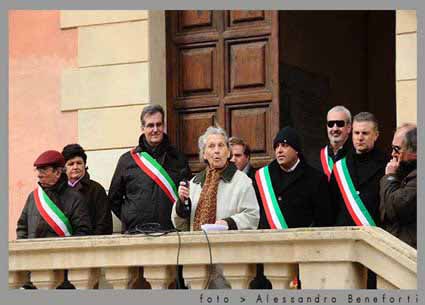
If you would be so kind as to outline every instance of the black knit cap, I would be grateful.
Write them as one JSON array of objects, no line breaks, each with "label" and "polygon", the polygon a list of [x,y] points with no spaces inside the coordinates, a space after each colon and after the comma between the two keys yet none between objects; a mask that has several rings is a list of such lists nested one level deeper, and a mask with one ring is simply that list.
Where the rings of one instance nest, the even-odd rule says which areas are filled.
[{"label": "black knit cap", "polygon": [[273,145],[274,149],[276,147],[278,143],[285,143],[289,145],[295,150],[300,153],[301,153],[301,145],[298,134],[294,128],[287,126],[286,126],[278,132],[276,136],[273,141]]},{"label": "black knit cap", "polygon": [[62,151],[62,154],[66,162],[71,159],[75,157],[81,157],[86,165],[87,156],[83,148],[78,144],[69,144],[65,146]]}]

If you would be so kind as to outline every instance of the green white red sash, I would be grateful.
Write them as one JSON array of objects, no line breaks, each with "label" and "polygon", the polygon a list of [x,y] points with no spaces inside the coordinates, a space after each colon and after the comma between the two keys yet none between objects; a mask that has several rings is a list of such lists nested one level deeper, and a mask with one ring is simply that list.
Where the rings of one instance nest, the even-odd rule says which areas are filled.
[{"label": "green white red sash", "polygon": [[271,229],[288,229],[285,219],[281,211],[274,192],[272,185],[268,165],[256,171],[255,177],[257,184],[261,197],[262,202],[265,212],[267,220]]},{"label": "green white red sash", "polygon": [[171,178],[162,166],[152,157],[146,152],[137,153],[132,149],[131,155],[136,163],[144,173],[148,175],[164,192],[172,203],[174,204],[178,198],[177,189],[175,184]]},{"label": "green white red sash", "polygon": [[331,175],[334,164],[333,159],[329,156],[328,151],[328,146],[325,146],[325,147],[321,149],[320,157],[322,166],[324,172],[328,178],[329,181],[331,176]]},{"label": "green white red sash", "polygon": [[34,197],[37,208],[42,217],[50,226],[54,230],[58,236],[63,237],[72,235],[72,227],[68,219],[65,215],[48,196],[42,188],[43,187],[38,186],[33,192]]},{"label": "green white red sash", "polygon": [[346,157],[336,162],[333,171],[340,191],[348,211],[357,226],[377,226],[368,211],[357,192],[352,181],[350,174],[348,170],[346,162]]}]

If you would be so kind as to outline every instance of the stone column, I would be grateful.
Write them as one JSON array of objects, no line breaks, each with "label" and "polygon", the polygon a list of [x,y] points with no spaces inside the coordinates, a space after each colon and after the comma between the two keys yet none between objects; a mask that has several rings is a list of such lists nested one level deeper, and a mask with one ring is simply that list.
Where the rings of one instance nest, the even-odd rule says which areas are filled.
[{"label": "stone column", "polygon": [[223,274],[226,279],[231,285],[232,289],[244,289],[248,288],[249,284],[255,275],[256,271],[256,264],[223,264],[222,266],[223,270]]},{"label": "stone column", "polygon": [[311,262],[309,263],[299,263],[300,278],[302,287],[302,289],[362,289],[366,288],[367,272],[366,268],[358,263],[348,262]]},{"label": "stone column", "polygon": [[297,275],[297,264],[274,263],[264,263],[264,274],[272,284],[273,289],[290,289],[290,283]]},{"label": "stone column", "polygon": [[9,271],[8,276],[8,282],[9,288],[14,289],[20,288],[25,282],[29,280],[28,273],[29,272],[23,271]]},{"label": "stone column", "polygon": [[209,265],[185,265],[183,268],[183,276],[187,285],[189,285],[191,289],[205,289],[208,279],[208,275],[210,271],[209,269]]},{"label": "stone column", "polygon": [[86,269],[69,269],[68,272],[68,280],[78,289],[93,289],[94,285],[99,281],[100,273],[100,269],[98,268],[88,268]]},{"label": "stone column", "polygon": [[378,275],[377,276],[377,289],[389,289],[393,290],[394,289],[398,289],[398,288],[383,278]]},{"label": "stone column", "polygon": [[170,284],[175,280],[176,274],[176,266],[145,266],[144,269],[144,276],[145,280],[151,284],[152,289],[167,289]]},{"label": "stone column", "polygon": [[113,267],[109,268],[105,268],[105,277],[108,282],[112,285],[114,289],[127,289],[129,285],[130,281],[134,281],[138,276],[139,272],[138,271],[138,267]]},{"label": "stone column", "polygon": [[39,289],[55,289],[58,285],[62,283],[64,279],[64,270],[39,270],[37,271],[31,271],[31,280],[34,285],[35,286]]}]

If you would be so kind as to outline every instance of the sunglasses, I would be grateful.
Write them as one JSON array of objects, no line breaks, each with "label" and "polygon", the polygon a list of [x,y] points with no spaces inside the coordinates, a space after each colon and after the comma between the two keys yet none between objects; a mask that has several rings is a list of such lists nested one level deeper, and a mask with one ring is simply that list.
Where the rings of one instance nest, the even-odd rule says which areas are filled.
[{"label": "sunglasses", "polygon": [[400,153],[401,149],[401,147],[399,146],[392,145],[392,151],[394,151],[396,153]]},{"label": "sunglasses", "polygon": [[343,120],[331,120],[327,122],[327,126],[330,128],[331,128],[336,124],[337,127],[341,128],[345,126],[345,121]]}]

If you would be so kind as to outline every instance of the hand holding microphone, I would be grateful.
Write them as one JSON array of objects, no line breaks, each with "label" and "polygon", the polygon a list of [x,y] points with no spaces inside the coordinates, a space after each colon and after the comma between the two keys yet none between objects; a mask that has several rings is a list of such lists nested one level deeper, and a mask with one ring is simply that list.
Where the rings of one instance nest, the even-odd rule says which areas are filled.
[{"label": "hand holding microphone", "polygon": [[184,181],[180,181],[179,187],[178,189],[178,193],[180,201],[183,203],[184,208],[189,214],[190,216],[191,205],[191,201],[189,195],[189,182],[186,180],[182,180]]}]

